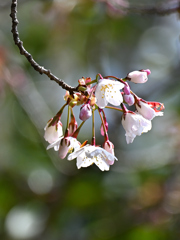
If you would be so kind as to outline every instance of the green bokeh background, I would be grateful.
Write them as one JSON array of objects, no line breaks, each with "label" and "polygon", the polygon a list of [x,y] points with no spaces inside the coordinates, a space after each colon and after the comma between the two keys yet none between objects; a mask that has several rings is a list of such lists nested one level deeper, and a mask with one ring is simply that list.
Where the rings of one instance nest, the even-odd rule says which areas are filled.
[{"label": "green bokeh background", "polygon": [[[109,136],[115,147],[115,153],[119,161],[112,165],[109,172],[102,172],[95,166],[78,170],[74,161],[61,160],[53,150],[46,151],[47,144],[43,137],[44,127],[49,119],[56,114],[64,103],[63,97],[65,93],[55,82],[50,81],[47,77],[35,72],[25,58],[19,52],[13,41],[11,32],[10,3],[1,0],[0,7],[0,240],[26,240],[30,239],[39,240],[142,240],[180,240],[180,234],[180,101],[180,70],[179,66],[180,56],[180,21],[177,13],[163,16],[143,14],[127,13],[119,9],[117,0],[116,10],[110,7],[115,1],[96,1],[85,0],[51,1],[19,1],[18,9],[19,29],[20,35],[25,47],[33,56],[39,64],[51,70],[54,74],[73,86],[77,86],[77,80],[83,76],[94,79],[97,73],[121,77],[125,77],[128,72],[138,69],[150,69],[152,73],[145,84],[131,84],[132,90],[145,100],[163,102],[165,106],[164,117],[157,117],[152,121],[153,127],[151,131],[136,138],[132,144],[127,145],[121,123],[121,112],[106,110],[109,127]],[[82,142],[87,139],[91,140],[91,122],[89,119],[83,127],[78,139]],[[131,1],[130,3],[142,6],[147,6],[157,4],[165,1]],[[100,121],[96,115],[97,144],[103,141],[99,131]],[[65,127],[67,111],[62,115],[62,121]],[[73,109],[77,118],[79,114],[79,107]]]}]

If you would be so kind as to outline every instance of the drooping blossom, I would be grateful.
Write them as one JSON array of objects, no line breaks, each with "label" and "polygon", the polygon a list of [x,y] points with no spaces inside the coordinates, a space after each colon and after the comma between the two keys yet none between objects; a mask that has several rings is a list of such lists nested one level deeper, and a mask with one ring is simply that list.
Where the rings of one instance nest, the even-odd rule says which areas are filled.
[{"label": "drooping blossom", "polygon": [[126,140],[128,144],[133,142],[133,141],[136,136],[140,136],[141,134],[150,131],[152,127],[151,121],[148,120],[143,117],[140,114],[136,113],[128,112],[124,114],[123,113],[122,120],[122,124],[126,132],[125,134],[126,138]]},{"label": "drooping blossom", "polygon": [[56,141],[48,146],[47,149],[48,151],[50,148],[54,148],[55,151],[59,151],[59,157],[63,159],[64,157],[65,159],[65,152],[67,156],[67,153],[74,149],[76,149],[80,147],[81,143],[77,141],[77,139],[73,137],[65,137],[65,139],[64,136],[63,136]]},{"label": "drooping blossom", "polygon": [[148,80],[148,76],[151,72],[148,68],[147,70],[143,70],[135,71],[130,72],[127,76],[127,80],[128,78],[131,82],[138,83],[144,83]]},{"label": "drooping blossom", "polygon": [[103,148],[90,145],[85,145],[85,146],[76,150],[68,156],[68,160],[72,160],[76,158],[77,158],[77,162],[76,164],[78,169],[80,169],[82,167],[87,167],[93,164],[96,164],[99,168],[100,170],[104,171],[108,171],[110,166],[109,161],[112,162],[115,158],[117,161],[117,158],[112,154],[108,152],[104,149]]},{"label": "drooping blossom", "polygon": [[96,104],[97,104],[99,108],[104,108],[107,106],[108,102],[113,105],[115,106],[119,106],[123,101],[123,99],[122,95],[120,91],[124,86],[124,84],[120,82],[114,80],[106,79],[100,79],[98,82],[95,93],[96,100],[97,100]]},{"label": "drooping blossom", "polygon": [[[149,120],[152,120],[154,117],[159,116],[163,116],[163,112],[160,112],[162,111],[156,109],[152,104],[148,104],[148,102],[146,103],[142,101],[138,101],[138,103],[136,103],[136,108],[139,114],[140,114],[145,118]],[[156,103],[159,104],[161,103]],[[161,105],[163,105],[162,103]]]},{"label": "drooping blossom", "polygon": [[82,144],[78,141],[77,140],[76,138],[72,137],[66,137],[62,139],[59,146],[59,150],[58,154],[61,159],[64,159],[68,153],[72,151],[73,150],[79,149],[81,145]]},{"label": "drooping blossom", "polygon": [[49,142],[50,144],[58,140],[63,134],[62,124],[60,120],[56,121],[53,125],[52,123],[53,119],[54,118],[50,119],[44,129],[45,131],[44,136],[45,140]]}]

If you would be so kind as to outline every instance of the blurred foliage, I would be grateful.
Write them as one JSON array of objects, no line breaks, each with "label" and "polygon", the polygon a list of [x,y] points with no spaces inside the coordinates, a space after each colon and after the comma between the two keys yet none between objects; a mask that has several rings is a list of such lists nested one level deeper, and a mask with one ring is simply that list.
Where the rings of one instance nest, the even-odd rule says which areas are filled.
[{"label": "blurred foliage", "polygon": [[[43,138],[43,129],[47,121],[59,110],[63,103],[64,90],[58,88],[55,83],[34,71],[24,57],[20,55],[13,43],[11,32],[10,5],[10,1],[0,6],[0,112],[0,239],[7,240],[26,240],[30,239],[57,240],[74,240],[180,240],[180,234],[180,163],[180,93],[179,78],[180,74],[179,61],[180,46],[179,39],[179,29],[180,23],[177,13],[165,16],[128,14],[118,6],[112,9],[111,2],[121,4],[126,1],[71,0],[65,1],[60,0],[44,1],[20,1],[18,6],[19,30],[22,39],[27,50],[31,52],[36,60],[71,85],[76,86],[77,80],[83,76],[95,78],[97,73],[104,75],[115,75],[122,78],[129,72],[136,69],[150,68],[152,72],[147,83],[139,86],[131,84],[132,89],[141,97],[147,100],[165,102],[165,117],[153,119],[153,131],[136,138],[133,144],[127,145],[125,141],[124,131],[120,123],[121,115],[115,112],[111,116],[107,110],[110,133],[110,140],[115,144],[115,153],[119,160],[111,168],[109,172],[102,172],[94,166],[85,169],[77,170],[74,161],[61,160],[53,150],[46,151],[47,144]],[[91,133],[91,129],[87,128],[89,121],[82,129],[80,138]],[[143,5],[144,1],[130,1],[130,3]],[[158,1],[145,1],[150,5]],[[101,126],[97,119],[97,129]],[[97,134],[97,141],[102,137]],[[65,122],[66,116],[66,111],[63,117]]]}]

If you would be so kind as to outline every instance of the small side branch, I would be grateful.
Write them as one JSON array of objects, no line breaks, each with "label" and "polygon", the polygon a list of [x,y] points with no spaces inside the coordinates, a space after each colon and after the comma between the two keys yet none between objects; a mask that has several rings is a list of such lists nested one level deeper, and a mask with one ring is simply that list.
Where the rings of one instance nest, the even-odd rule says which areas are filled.
[{"label": "small side branch", "polygon": [[64,89],[72,93],[75,91],[78,91],[77,87],[74,88],[65,83],[62,79],[60,79],[53,74],[52,75],[51,71],[41,66],[35,61],[30,53],[24,48],[23,43],[20,39],[19,36],[19,34],[17,26],[19,22],[17,18],[17,0],[12,0],[11,8],[11,12],[10,16],[12,19],[12,29],[11,31],[13,35],[14,42],[18,47],[20,51],[20,54],[25,56],[31,65],[35,70],[41,74],[43,74],[47,75],[50,80],[54,81],[60,86]]}]

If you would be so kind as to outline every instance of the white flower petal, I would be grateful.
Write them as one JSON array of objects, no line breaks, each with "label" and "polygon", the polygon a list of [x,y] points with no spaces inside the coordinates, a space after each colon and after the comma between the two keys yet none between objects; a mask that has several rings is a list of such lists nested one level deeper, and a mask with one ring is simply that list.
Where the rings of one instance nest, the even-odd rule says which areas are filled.
[{"label": "white flower petal", "polygon": [[57,151],[58,151],[61,140],[63,137],[64,136],[61,137],[57,140],[51,144],[47,146],[49,147],[46,148],[48,151],[49,149],[54,147],[54,150]]},{"label": "white flower petal", "polygon": [[131,72],[126,76],[131,79],[129,80],[135,83],[144,83],[148,80],[147,73],[148,72],[138,71],[132,71],[134,72]]},{"label": "white flower petal", "polygon": [[103,108],[106,106],[107,106],[108,102],[116,106],[120,105],[120,104],[123,100],[121,92],[119,90],[123,88],[124,86],[124,84],[120,82],[114,80],[106,79],[100,79],[96,88],[95,95],[98,107]]},{"label": "white flower petal", "polygon": [[49,126],[49,125],[52,121],[54,119],[51,119],[47,124],[44,129],[45,131],[44,136],[45,140],[49,142],[50,144],[54,142],[60,138],[58,137],[61,137],[63,135],[62,124],[60,120],[54,125],[53,126]]},{"label": "white flower petal", "polygon": [[109,170],[109,166],[113,164],[114,159],[118,160],[117,159],[114,155],[108,152],[104,149],[99,147],[96,147],[91,145],[88,145],[76,150],[68,156],[68,160],[73,160],[71,159],[77,158],[77,164],[76,164],[78,169],[82,167],[87,167],[93,164],[94,163],[101,169],[99,170],[106,171],[104,170],[108,171]]},{"label": "white flower petal", "polygon": [[65,137],[67,138],[63,138],[60,145],[59,150],[59,157],[62,159],[64,159],[68,153],[72,151],[72,150],[79,149],[81,144],[80,145],[80,141],[79,143],[76,138],[70,137]]},{"label": "white flower petal", "polygon": [[148,120],[142,117],[140,114],[126,113],[125,118],[125,120],[123,116],[122,120],[122,124],[126,132],[125,137],[126,135],[126,140],[128,144],[133,142],[134,138],[138,135],[139,136],[144,132],[148,132],[151,128],[152,126],[151,121]]},{"label": "white flower petal", "polygon": [[121,92],[118,90],[114,90],[114,89],[110,92],[106,91],[105,94],[105,96],[108,102],[113,105],[115,106],[119,106],[123,101],[123,98]]},{"label": "white flower petal", "polygon": [[73,153],[69,154],[68,158],[66,159],[71,160],[72,160],[76,158],[82,153],[84,152],[84,148],[80,148],[80,149],[74,151]]}]

